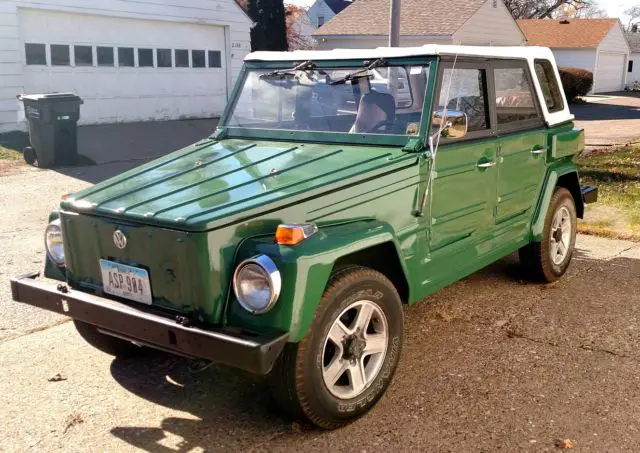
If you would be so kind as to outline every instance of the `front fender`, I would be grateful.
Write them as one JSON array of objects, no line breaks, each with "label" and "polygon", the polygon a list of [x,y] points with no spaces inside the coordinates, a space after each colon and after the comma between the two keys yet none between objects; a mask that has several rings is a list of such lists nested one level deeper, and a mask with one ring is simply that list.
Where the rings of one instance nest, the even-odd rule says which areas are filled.
[{"label": "front fender", "polygon": [[[576,188],[568,188],[574,193],[580,193],[580,188],[577,176],[578,169],[576,165],[573,161],[567,161],[549,169],[546,175],[543,187],[541,191],[535,213],[533,217],[531,228],[531,242],[541,242],[544,228],[544,224],[554,191],[562,177],[571,174],[576,174]],[[582,197],[575,200],[576,205],[582,203]],[[580,210],[581,206],[576,206]]]},{"label": "front fender", "polygon": [[322,228],[314,235],[296,246],[281,246],[274,243],[273,236],[247,239],[241,244],[237,254],[234,268],[243,260],[259,254],[264,254],[272,258],[281,272],[283,285],[279,300],[272,310],[262,315],[252,315],[242,308],[235,299],[235,295],[230,291],[228,303],[227,324],[262,333],[289,332],[289,342],[298,342],[302,340],[309,328],[336,261],[341,257],[383,243],[392,242],[399,251],[395,234],[391,226],[382,222],[365,220],[351,223]]}]

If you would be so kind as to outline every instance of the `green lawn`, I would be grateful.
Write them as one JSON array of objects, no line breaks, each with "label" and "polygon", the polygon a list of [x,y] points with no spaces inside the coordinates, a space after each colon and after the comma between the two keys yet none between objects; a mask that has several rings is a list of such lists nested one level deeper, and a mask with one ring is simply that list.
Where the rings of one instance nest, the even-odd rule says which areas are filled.
[{"label": "green lawn", "polygon": [[0,145],[0,160],[21,160],[22,158],[22,153],[19,151],[4,147],[5,146]]},{"label": "green lawn", "polygon": [[582,232],[629,239],[640,240],[640,146],[628,146],[609,151],[598,151],[582,157],[579,160],[582,184],[596,185],[599,189],[599,199],[597,204],[589,206],[585,221],[581,222],[579,229]]}]

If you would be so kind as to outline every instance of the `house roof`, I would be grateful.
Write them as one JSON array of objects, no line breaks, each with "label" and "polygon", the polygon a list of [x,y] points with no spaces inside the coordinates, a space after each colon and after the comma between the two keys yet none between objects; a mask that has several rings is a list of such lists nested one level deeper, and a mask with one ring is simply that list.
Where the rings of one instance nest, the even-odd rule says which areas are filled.
[{"label": "house roof", "polygon": [[640,33],[636,33],[628,32],[625,35],[630,48],[631,52],[636,53],[640,53]]},{"label": "house roof", "polygon": [[[429,0],[428,7],[424,0],[401,0],[401,36],[450,35],[456,32],[487,0],[468,0],[457,2],[450,0]],[[314,35],[324,36],[337,35],[354,35],[387,36],[389,27],[390,0],[355,0],[353,4],[322,26]]]},{"label": "house roof", "polygon": [[553,48],[597,48],[613,27],[619,23],[618,19],[572,19],[567,20],[537,19],[518,20],[517,23],[525,35],[529,45],[542,46]]},{"label": "house roof", "polygon": [[336,14],[340,13],[342,11],[348,6],[352,4],[352,0],[324,0],[328,7]]}]

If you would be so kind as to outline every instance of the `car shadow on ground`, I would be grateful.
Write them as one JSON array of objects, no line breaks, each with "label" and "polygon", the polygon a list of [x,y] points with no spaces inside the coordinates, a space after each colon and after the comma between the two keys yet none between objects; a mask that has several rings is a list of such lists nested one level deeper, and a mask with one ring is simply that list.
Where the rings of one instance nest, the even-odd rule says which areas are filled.
[{"label": "car shadow on ground", "polygon": [[[131,445],[149,452],[221,451],[226,449],[219,443],[225,438],[253,439],[254,445],[262,438],[296,443],[323,434],[311,426],[300,423],[282,414],[271,397],[266,379],[230,368],[158,353],[154,353],[141,359],[114,359],[111,366],[111,374],[118,383],[133,394],[159,405],[189,414],[194,417],[167,417],[157,426],[121,426],[111,429],[112,434]],[[487,321],[487,312],[504,310],[527,312],[531,307],[526,295],[533,300],[555,285],[537,284],[528,279],[525,270],[520,266],[517,254],[513,254],[431,297],[423,303],[406,310],[405,321],[407,332],[402,363],[413,365],[425,360],[425,355],[448,348],[441,342],[448,337],[444,344],[460,344],[459,330],[467,328],[471,330],[491,330],[506,341],[514,336],[509,323],[496,327],[495,321]],[[582,251],[576,250],[574,257],[576,261],[567,277],[567,281],[606,262],[590,258]],[[407,399],[410,392],[402,383],[416,378],[403,376],[410,373],[401,363],[393,391],[400,402]],[[432,369],[419,378],[426,382],[452,371],[446,369],[447,364],[442,364],[440,369]],[[612,265],[637,266],[639,261],[617,258]],[[430,321],[432,330],[426,339],[417,326]],[[368,418],[348,429],[372,429]],[[478,362],[487,361],[486,370],[493,369],[493,360],[502,360],[495,357],[477,358]],[[437,416],[438,409],[434,403],[430,417]],[[473,288],[483,285],[485,294],[480,294]],[[439,338],[436,345],[427,341],[430,337]],[[174,438],[173,446],[166,446],[168,438]],[[465,301],[449,303],[452,298]],[[514,291],[523,292],[520,296],[514,295]],[[508,346],[502,354],[508,356]],[[525,317],[523,328],[528,329]]]}]

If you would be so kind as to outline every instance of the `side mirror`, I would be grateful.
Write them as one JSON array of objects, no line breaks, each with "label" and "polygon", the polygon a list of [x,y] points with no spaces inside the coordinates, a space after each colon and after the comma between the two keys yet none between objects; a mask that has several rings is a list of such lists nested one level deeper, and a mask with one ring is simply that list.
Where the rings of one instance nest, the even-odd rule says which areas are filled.
[{"label": "side mirror", "polygon": [[445,110],[440,110],[433,113],[432,126],[440,131],[442,138],[458,139],[463,138],[467,135],[468,129],[468,117],[466,113],[454,110],[447,110],[445,115]]}]

